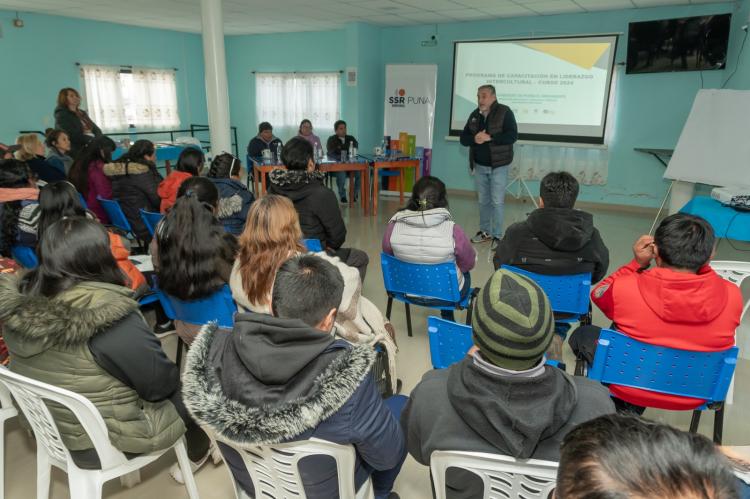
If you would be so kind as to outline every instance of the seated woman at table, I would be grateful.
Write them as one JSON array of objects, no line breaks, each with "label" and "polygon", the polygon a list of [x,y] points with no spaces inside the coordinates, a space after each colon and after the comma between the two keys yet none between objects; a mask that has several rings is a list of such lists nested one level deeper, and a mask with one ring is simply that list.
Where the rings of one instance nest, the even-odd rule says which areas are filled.
[{"label": "seated woman at table", "polygon": [[168,176],[160,184],[157,191],[161,199],[160,212],[165,213],[175,202],[179,188],[184,181],[189,178],[195,176],[199,176],[203,168],[205,158],[202,151],[194,147],[187,147],[180,154],[176,166]]},{"label": "seated woman at table", "polygon": [[112,197],[118,201],[136,237],[147,245],[151,239],[151,235],[140,215],[140,209],[155,212],[159,211],[161,200],[157,192],[159,183],[163,180],[156,167],[156,150],[154,144],[147,140],[138,140],[116,161],[105,165],[103,170],[105,175],[112,181]]},{"label": "seated woman at table", "polygon": [[299,127],[298,136],[308,141],[313,146],[314,150],[316,146],[322,151],[322,145],[319,137],[313,133],[313,127],[311,121],[308,119],[303,119]]},{"label": "seated woman at table", "polygon": [[213,159],[207,176],[218,188],[220,198],[217,216],[224,226],[226,231],[237,236],[242,232],[249,208],[255,199],[253,195],[240,180],[242,169],[241,161],[229,153],[222,153]]},{"label": "seated woman at table", "polygon": [[277,147],[283,145],[282,141],[273,134],[273,128],[271,124],[267,122],[263,122],[259,124],[259,132],[249,143],[247,149],[248,158],[257,159],[261,158],[263,154],[263,150],[269,149],[273,155],[276,155]]},{"label": "seated woman at table", "polygon": [[335,194],[323,184],[324,174],[315,169],[312,145],[305,139],[293,137],[282,150],[282,162],[288,170],[273,170],[269,175],[270,183],[269,192],[287,197],[292,201],[299,215],[300,225],[305,238],[319,240],[328,254],[339,257],[347,265],[357,268],[363,282],[365,277],[369,258],[365,252],[358,249],[342,247],[346,238],[347,230],[342,217]]},{"label": "seated woman at table", "polygon": [[[413,263],[432,264],[454,262],[457,270],[458,285],[463,297],[471,288],[469,271],[476,265],[476,253],[465,233],[459,225],[454,222],[449,211],[445,184],[435,176],[424,176],[414,185],[411,197],[406,207],[400,210],[389,220],[382,242],[383,252],[394,256],[400,260]],[[441,310],[442,318],[455,321],[453,310]]]}]

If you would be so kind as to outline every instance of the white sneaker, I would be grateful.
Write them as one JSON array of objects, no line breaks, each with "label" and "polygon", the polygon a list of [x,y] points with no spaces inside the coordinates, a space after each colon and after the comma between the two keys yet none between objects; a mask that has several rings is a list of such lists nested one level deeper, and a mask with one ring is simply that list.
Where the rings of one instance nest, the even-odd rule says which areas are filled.
[{"label": "white sneaker", "polygon": [[[170,468],[169,472],[173,479],[180,484],[184,484],[184,480],[181,469],[178,462],[175,462]],[[209,451],[197,462],[190,461],[191,471],[194,473],[198,471],[206,462],[212,453],[212,448],[209,448]]]},{"label": "white sneaker", "polygon": [[482,243],[487,241],[491,239],[491,236],[486,232],[480,230],[471,238],[471,242],[476,244],[477,243]]}]

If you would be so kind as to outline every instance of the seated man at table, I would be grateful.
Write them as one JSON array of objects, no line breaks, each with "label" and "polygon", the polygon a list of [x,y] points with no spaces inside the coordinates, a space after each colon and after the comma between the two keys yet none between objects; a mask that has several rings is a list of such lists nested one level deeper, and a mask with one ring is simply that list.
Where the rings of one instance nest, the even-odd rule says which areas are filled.
[{"label": "seated man at table", "polygon": [[270,149],[272,154],[276,154],[277,148],[279,145],[283,145],[282,141],[273,135],[273,128],[271,124],[267,122],[263,122],[259,124],[259,130],[258,135],[253,138],[249,143],[247,149],[247,155],[254,160],[262,158],[263,150]]},{"label": "seated man at table", "polygon": [[[329,137],[327,141],[327,156],[334,161],[341,161],[342,157],[342,152],[347,154],[348,161],[356,161],[356,158],[348,158],[348,154],[351,144],[354,148],[358,148],[358,141],[352,136],[347,134],[347,126],[346,122],[342,120],[337,120],[334,125],[335,134]],[[349,172],[336,172],[335,174],[339,197],[342,203],[347,203],[346,186],[346,179]],[[356,202],[360,191],[361,181],[361,172],[358,171],[354,173],[355,182],[354,189],[354,201]]]},{"label": "seated man at table", "polygon": [[305,138],[293,137],[284,148],[281,160],[288,170],[274,169],[269,175],[270,184],[269,193],[288,197],[293,203],[299,215],[300,226],[305,238],[320,240],[323,247],[330,255],[337,256],[347,265],[357,268],[363,282],[370,257],[365,252],[357,249],[342,247],[346,237],[347,231],[334,193],[323,184],[324,174],[315,169],[313,146]]},{"label": "seated man at table", "polygon": [[[678,212],[664,219],[653,236],[645,235],[640,237],[633,246],[634,259],[601,282],[591,292],[592,300],[613,323],[615,329],[637,340],[654,345],[705,352],[725,350],[735,345],[735,330],[739,325],[743,303],[740,289],[714,272],[709,264],[714,252],[714,233],[712,228],[703,218]],[[704,400],[657,393],[650,391],[610,384],[609,389],[620,411],[642,413],[644,406],[672,410],[687,410],[700,406]],[[594,326],[582,326],[572,334],[569,342],[574,354],[592,364],[601,328]]]}]

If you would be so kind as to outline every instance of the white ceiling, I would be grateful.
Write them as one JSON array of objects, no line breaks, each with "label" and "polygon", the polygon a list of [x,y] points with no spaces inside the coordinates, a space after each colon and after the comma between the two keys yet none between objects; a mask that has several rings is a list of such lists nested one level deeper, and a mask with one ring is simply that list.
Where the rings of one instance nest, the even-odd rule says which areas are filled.
[{"label": "white ceiling", "polygon": [[[325,30],[338,29],[351,22],[363,22],[383,26],[396,26],[482,20],[496,18],[638,8],[646,8],[656,6],[719,3],[727,0],[343,0],[223,0],[225,33],[231,35]],[[112,22],[131,25],[199,33],[200,29],[200,0],[0,0],[0,9],[25,12],[32,12]]]}]

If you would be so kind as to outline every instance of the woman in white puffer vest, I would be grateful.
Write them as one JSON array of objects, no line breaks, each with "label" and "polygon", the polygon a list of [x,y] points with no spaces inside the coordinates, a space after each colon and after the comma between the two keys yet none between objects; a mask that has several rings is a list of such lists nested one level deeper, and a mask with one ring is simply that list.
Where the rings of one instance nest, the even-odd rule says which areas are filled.
[{"label": "woman in white puffer vest", "polygon": [[[417,181],[413,188],[411,197],[406,207],[400,210],[390,219],[383,238],[382,245],[383,252],[394,256],[400,260],[413,263],[430,264],[449,262],[455,262],[458,272],[458,284],[462,294],[468,293],[471,287],[469,271],[476,265],[476,253],[463,229],[454,222],[448,208],[445,184],[435,176],[424,176]],[[441,317],[454,321],[453,310],[441,310]]]}]

